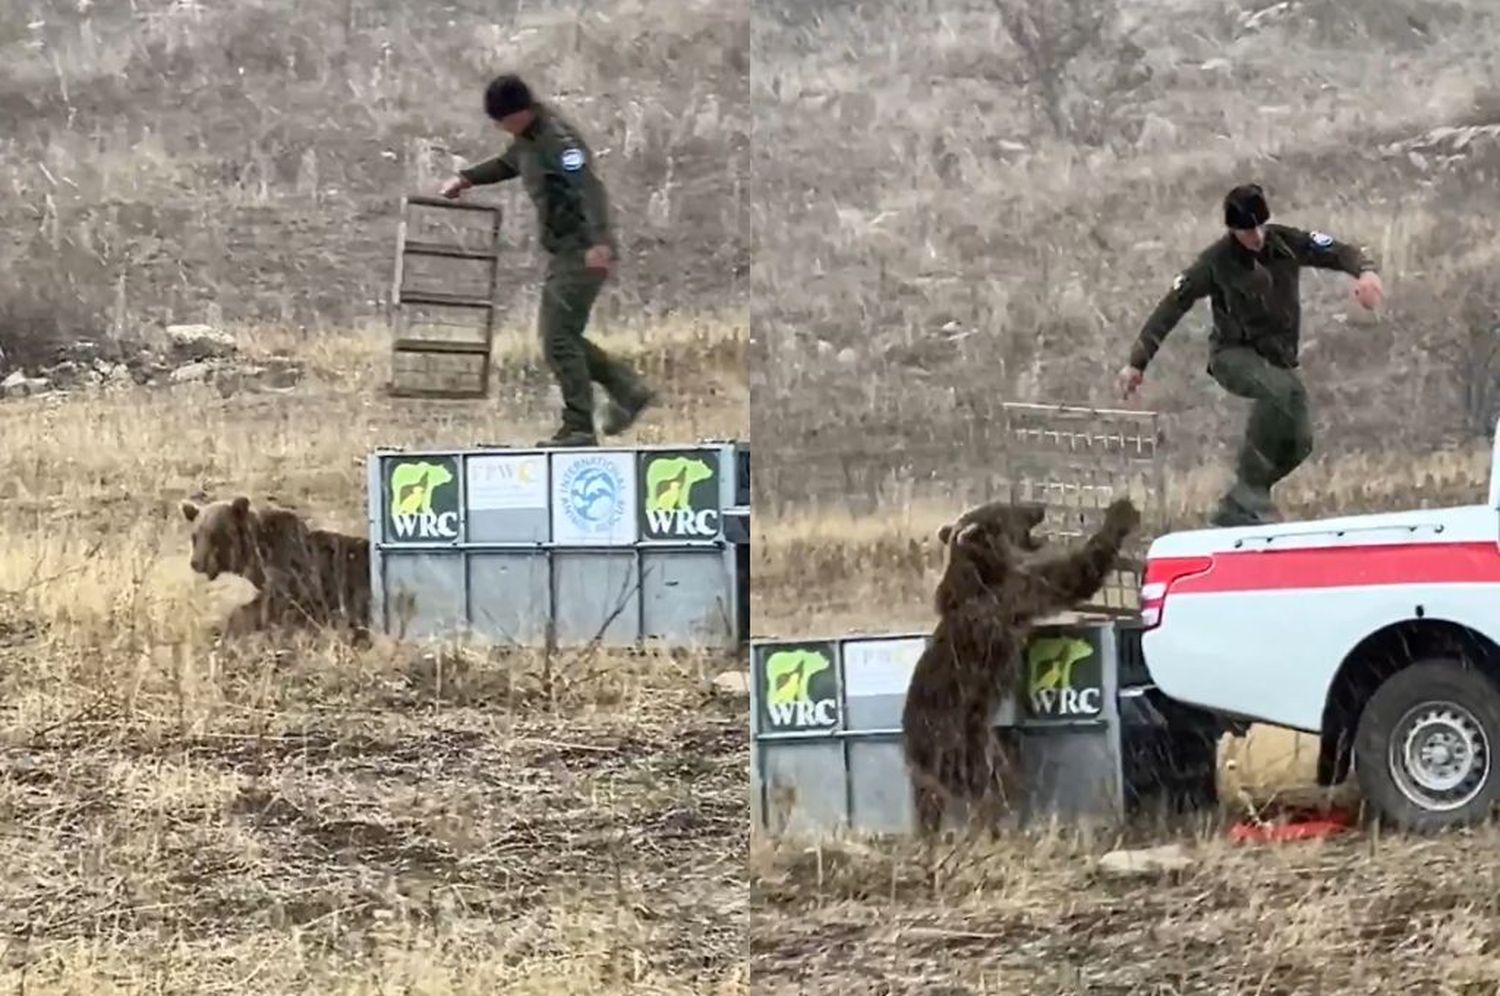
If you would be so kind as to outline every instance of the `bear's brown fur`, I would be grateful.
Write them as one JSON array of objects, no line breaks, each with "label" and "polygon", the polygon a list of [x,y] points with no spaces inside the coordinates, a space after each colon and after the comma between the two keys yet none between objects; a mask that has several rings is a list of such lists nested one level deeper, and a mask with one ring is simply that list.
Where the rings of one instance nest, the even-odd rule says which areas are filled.
[{"label": "bear's brown fur", "polygon": [[1127,498],[1108,507],[1102,528],[1080,548],[1061,555],[1030,558],[1044,545],[1031,534],[1044,518],[1041,507],[992,502],[971,510],[938,532],[948,549],[948,561],[934,598],[940,621],[910,680],[903,715],[903,744],[919,830],[924,836],[937,832],[949,797],[985,807],[986,819],[992,822],[1012,795],[1017,764],[1013,746],[996,737],[991,721],[1001,700],[1022,693],[1022,654],[1034,619],[1073,607],[1097,592],[1113,567],[1122,543],[1139,524],[1139,514]]},{"label": "bear's brown fur", "polygon": [[366,635],[370,599],[368,538],[309,528],[296,512],[280,508],[253,509],[247,496],[200,505],[186,499],[180,506],[184,518],[193,523],[191,568],[211,580],[225,573],[240,575],[257,588],[256,597],[235,609],[226,622],[222,634],[232,636],[270,628],[348,627],[358,636]]},{"label": "bear's brown fur", "polygon": [[367,537],[354,536],[328,530],[315,529],[310,531],[311,543],[317,559],[318,576],[324,580],[326,604],[334,617],[353,621],[363,628],[369,619],[371,594],[369,541]]}]

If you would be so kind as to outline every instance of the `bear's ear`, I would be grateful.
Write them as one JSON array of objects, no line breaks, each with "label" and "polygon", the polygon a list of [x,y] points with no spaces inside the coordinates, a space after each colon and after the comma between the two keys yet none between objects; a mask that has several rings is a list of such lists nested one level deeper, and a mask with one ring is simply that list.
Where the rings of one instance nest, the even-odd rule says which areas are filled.
[{"label": "bear's ear", "polygon": [[179,507],[183,516],[187,521],[192,522],[196,520],[199,514],[200,510],[199,506],[190,500],[183,500]]},{"label": "bear's ear", "polygon": [[237,517],[243,518],[248,515],[250,508],[250,499],[242,494],[233,499],[231,503],[231,509]]},{"label": "bear's ear", "polygon": [[938,538],[940,543],[947,544],[952,534],[952,524],[944,524],[938,531]]},{"label": "bear's ear", "polygon": [[953,538],[953,545],[957,546],[963,544],[979,533],[981,529],[981,525],[976,522],[968,522],[961,527]]}]

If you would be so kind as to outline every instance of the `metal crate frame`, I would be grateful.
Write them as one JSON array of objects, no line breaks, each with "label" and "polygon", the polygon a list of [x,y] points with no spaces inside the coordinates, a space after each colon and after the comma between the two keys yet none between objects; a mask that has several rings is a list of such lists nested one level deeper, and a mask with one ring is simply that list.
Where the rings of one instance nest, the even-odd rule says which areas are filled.
[{"label": "metal crate frame", "polygon": [[[902,731],[895,713],[878,725],[855,725],[852,716],[848,663],[853,647],[905,647],[894,656],[914,661],[931,639],[930,631],[848,634],[818,638],[763,638],[752,641],[750,674],[751,804],[753,827],[777,837],[786,833],[819,835],[839,831],[908,834],[914,827],[888,807],[908,810],[909,788],[900,754]],[[1099,664],[1098,709],[1085,717],[1037,716],[1013,699],[1002,700],[992,717],[991,726],[1016,732],[1032,797],[1026,806],[1028,819],[1062,816],[1072,822],[1117,822],[1127,810],[1126,786],[1122,777],[1119,623],[1101,616],[1039,625],[1031,639],[1091,634]],[[765,725],[763,654],[779,648],[826,646],[832,654],[830,678],[835,687],[837,718],[825,729],[769,730]],[[801,804],[801,792],[815,787],[820,775],[833,796]],[[963,824],[956,807],[950,806],[944,822],[952,828]],[[856,778],[855,751],[866,754],[864,779]],[[787,763],[799,753],[813,760],[813,765]],[[904,701],[909,675],[901,681],[900,699]],[[788,759],[777,766],[773,754]],[[836,769],[837,779],[825,777]]]},{"label": "metal crate frame", "polygon": [[1081,610],[1125,617],[1134,613],[1142,566],[1137,554],[1146,535],[1165,522],[1167,487],[1163,449],[1165,437],[1159,412],[1016,402],[1001,403],[1003,422],[1001,452],[1012,502],[1041,504],[1047,515],[1038,533],[1053,542],[1078,543],[1095,531],[1110,500],[1129,492],[1142,514],[1141,532],[1129,542],[1112,577],[1095,599],[1077,607]]},{"label": "metal crate frame", "polygon": [[[395,622],[400,610],[392,600],[386,566],[391,557],[434,555],[462,562],[466,580],[472,556],[490,554],[527,554],[546,560],[544,589],[539,600],[546,610],[545,638],[539,643],[507,641],[500,645],[545,646],[556,644],[558,613],[558,558],[594,555],[630,558],[632,576],[637,582],[630,625],[638,637],[624,644],[602,639],[604,646],[646,647],[645,600],[639,597],[639,585],[644,584],[643,559],[651,555],[697,552],[716,555],[722,564],[728,631],[724,642],[705,645],[710,649],[733,649],[747,646],[750,640],[749,559],[749,444],[727,439],[703,439],[687,444],[560,448],[487,445],[446,448],[378,448],[366,454],[367,532],[370,538],[371,627],[387,635],[399,635],[404,626]],[[721,526],[716,536],[696,539],[651,539],[639,536],[627,545],[559,543],[548,526],[548,538],[529,540],[473,540],[470,535],[468,464],[474,459],[538,457],[547,462],[550,482],[554,458],[624,454],[636,462],[652,454],[700,450],[716,451],[719,458],[718,506]],[[450,459],[458,464],[456,538],[397,543],[385,535],[386,499],[382,468],[387,460],[420,460],[425,458]],[[463,604],[462,621],[436,638],[475,638],[476,590],[467,579],[462,586]],[[698,642],[667,639],[668,646],[703,647]],[[550,503],[545,511],[550,520],[553,510]],[[477,642],[496,644],[480,636]]]},{"label": "metal crate frame", "polygon": [[[392,290],[390,321],[393,336],[392,349],[393,359],[398,354],[465,354],[483,358],[479,387],[474,390],[439,390],[404,387],[396,383],[395,365],[387,392],[392,397],[431,399],[472,399],[489,397],[496,307],[494,297],[499,278],[500,235],[503,212],[499,205],[455,201],[433,196],[407,195],[401,202]],[[459,295],[405,290],[403,286],[407,256],[427,256],[444,258],[490,260],[488,296],[482,299]],[[484,342],[480,344],[451,342],[399,336],[396,332],[402,307],[407,304],[427,304],[484,310]],[[484,250],[407,239],[410,211],[413,206],[488,213],[492,216],[490,249]]]}]

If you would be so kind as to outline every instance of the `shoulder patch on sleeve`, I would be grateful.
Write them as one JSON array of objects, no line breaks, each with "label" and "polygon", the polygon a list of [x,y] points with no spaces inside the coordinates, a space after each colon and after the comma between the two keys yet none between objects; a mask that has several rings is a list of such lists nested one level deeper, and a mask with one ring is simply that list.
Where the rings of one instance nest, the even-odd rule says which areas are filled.
[{"label": "shoulder patch on sleeve", "polygon": [[1309,233],[1312,244],[1321,249],[1326,249],[1333,245],[1334,240],[1329,234],[1319,231],[1313,231]]},{"label": "shoulder patch on sleeve", "polygon": [[573,146],[563,150],[559,157],[562,168],[569,172],[576,172],[584,167],[586,160],[586,155],[580,147]]},{"label": "shoulder patch on sleeve", "polygon": [[1180,292],[1187,282],[1186,273],[1179,273],[1174,279],[1172,285],[1172,290],[1175,292]]}]

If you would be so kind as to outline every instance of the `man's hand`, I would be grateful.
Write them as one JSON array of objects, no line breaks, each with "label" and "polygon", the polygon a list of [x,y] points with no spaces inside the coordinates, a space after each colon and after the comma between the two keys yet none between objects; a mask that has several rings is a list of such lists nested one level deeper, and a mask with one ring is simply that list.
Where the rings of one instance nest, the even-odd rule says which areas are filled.
[{"label": "man's hand", "polygon": [[1127,365],[1120,370],[1116,378],[1116,388],[1123,399],[1129,400],[1142,383],[1144,375],[1143,371],[1133,366]]},{"label": "man's hand", "polygon": [[1373,310],[1384,299],[1384,291],[1382,282],[1378,274],[1373,271],[1366,271],[1357,278],[1354,293],[1356,299],[1366,310]]},{"label": "man's hand", "polygon": [[614,268],[614,254],[608,245],[601,244],[592,246],[587,250],[584,261],[587,269],[595,271],[601,271],[607,274]]},{"label": "man's hand", "polygon": [[462,176],[455,176],[446,181],[440,191],[440,196],[450,199],[455,199],[465,190],[469,189],[473,184]]}]

